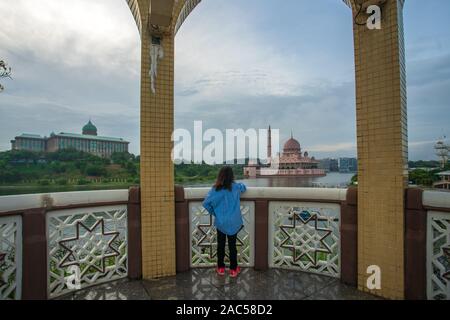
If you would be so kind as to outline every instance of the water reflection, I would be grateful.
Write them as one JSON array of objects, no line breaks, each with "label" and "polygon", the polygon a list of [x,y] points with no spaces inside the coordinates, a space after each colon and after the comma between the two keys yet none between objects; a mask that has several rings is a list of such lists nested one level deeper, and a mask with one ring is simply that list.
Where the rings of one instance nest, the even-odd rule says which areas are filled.
[{"label": "water reflection", "polygon": [[268,178],[248,179],[242,180],[247,186],[252,187],[326,187],[330,188],[341,187],[347,187],[351,180],[354,174],[350,173],[330,173],[324,177],[272,177]]},{"label": "water reflection", "polygon": [[[354,175],[354,173],[329,173],[324,177],[280,177],[258,178],[240,180],[238,181],[244,183],[250,187],[306,187],[329,188],[346,188]],[[186,185],[186,187],[210,187],[211,183],[204,183],[200,184],[196,184]]]}]

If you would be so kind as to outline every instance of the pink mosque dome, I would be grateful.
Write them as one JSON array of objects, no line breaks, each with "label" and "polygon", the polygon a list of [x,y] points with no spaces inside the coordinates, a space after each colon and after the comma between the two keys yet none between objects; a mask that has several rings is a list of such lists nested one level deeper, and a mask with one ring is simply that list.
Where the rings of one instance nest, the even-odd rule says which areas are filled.
[{"label": "pink mosque dome", "polygon": [[285,143],[283,150],[284,153],[301,153],[301,148],[300,144],[297,140],[292,137]]}]

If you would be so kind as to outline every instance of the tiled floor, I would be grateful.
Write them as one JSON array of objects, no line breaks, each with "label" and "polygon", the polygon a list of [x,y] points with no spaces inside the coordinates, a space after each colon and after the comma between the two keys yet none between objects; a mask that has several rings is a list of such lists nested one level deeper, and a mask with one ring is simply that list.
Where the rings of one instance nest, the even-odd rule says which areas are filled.
[{"label": "tiled floor", "polygon": [[336,279],[318,275],[275,269],[263,272],[255,271],[251,269],[244,269],[237,279],[233,279],[228,276],[222,277],[217,276],[214,269],[195,269],[188,272],[179,274],[177,276],[163,279],[147,281],[133,281],[123,280],[86,289],[65,297],[62,299],[77,300],[215,300],[335,300],[366,300],[377,299],[372,296],[358,291],[354,288],[343,285]]}]

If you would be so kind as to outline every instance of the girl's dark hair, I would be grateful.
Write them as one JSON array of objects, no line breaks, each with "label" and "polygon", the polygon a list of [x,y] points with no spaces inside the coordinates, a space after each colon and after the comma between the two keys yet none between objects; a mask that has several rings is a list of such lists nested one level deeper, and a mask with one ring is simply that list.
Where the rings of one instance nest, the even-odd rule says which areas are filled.
[{"label": "girl's dark hair", "polygon": [[219,191],[223,189],[228,189],[226,190],[232,191],[232,185],[234,181],[234,175],[233,170],[230,166],[226,166],[221,169],[219,173],[215,184],[214,187],[217,191]]}]

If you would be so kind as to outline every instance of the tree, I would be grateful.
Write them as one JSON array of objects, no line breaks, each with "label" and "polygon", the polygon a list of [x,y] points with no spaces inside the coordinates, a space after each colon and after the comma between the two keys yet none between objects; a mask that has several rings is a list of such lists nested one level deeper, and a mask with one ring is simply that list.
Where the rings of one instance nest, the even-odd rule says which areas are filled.
[{"label": "tree", "polygon": [[106,175],[106,169],[100,165],[90,164],[86,167],[86,173],[89,177],[90,176],[98,177]]},{"label": "tree", "polygon": [[[0,79],[3,78],[8,78],[12,79],[11,76],[12,71],[11,67],[8,67],[6,63],[2,60],[0,60]],[[4,89],[0,82],[0,91],[1,93]]]},{"label": "tree", "polygon": [[351,181],[351,185],[357,185],[358,183],[358,175],[356,174],[352,177]]},{"label": "tree", "polygon": [[433,182],[437,181],[438,179],[436,175],[435,174],[440,170],[434,170],[428,171],[420,169],[416,169],[412,171],[411,171],[409,175],[409,179],[412,183],[423,186],[432,186]]}]

